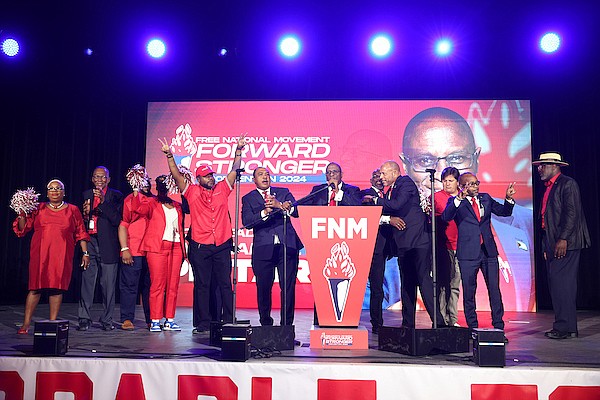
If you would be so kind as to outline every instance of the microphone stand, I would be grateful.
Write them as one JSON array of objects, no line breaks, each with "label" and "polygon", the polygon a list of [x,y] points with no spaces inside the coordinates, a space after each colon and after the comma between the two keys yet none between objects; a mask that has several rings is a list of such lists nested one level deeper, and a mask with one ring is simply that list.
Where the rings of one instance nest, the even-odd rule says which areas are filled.
[{"label": "microphone stand", "polygon": [[233,277],[232,281],[233,285],[233,299],[232,322],[234,325],[237,324],[236,312],[237,308],[236,305],[237,293],[238,271],[238,262],[239,240],[239,234],[240,192],[240,188],[241,174],[245,171],[244,167],[236,170],[235,185],[236,189],[235,194],[235,212],[234,235],[234,248],[233,271]]},{"label": "microphone stand", "polygon": [[[283,233],[282,237],[283,251],[283,277],[279,276],[280,282],[283,278],[283,289],[282,291],[283,301],[281,305],[282,309],[282,324],[286,326],[287,320],[287,250],[287,225],[289,217],[288,212],[281,209],[277,209],[269,215],[274,216],[281,212],[283,219]],[[323,187],[294,202],[291,207],[295,207],[314,197],[318,194],[329,189],[330,185],[328,184]],[[237,214],[239,211],[239,203],[238,199],[239,193],[239,186],[238,184],[236,194],[236,223],[235,244],[237,250],[237,228],[238,224]],[[252,229],[255,225],[264,219],[259,218],[244,226],[245,229]],[[237,251],[235,252],[234,259],[234,274],[236,273],[237,265]],[[234,275],[234,324],[235,322],[235,285],[236,279]]]},{"label": "microphone stand", "polygon": [[430,212],[431,224],[431,243],[432,265],[433,296],[433,328],[436,329],[438,328],[437,316],[438,304],[437,273],[437,263],[436,256],[437,252],[436,245],[437,238],[436,233],[435,204],[435,194],[434,190],[435,186],[435,179],[434,175],[436,171],[435,169],[426,169],[426,172],[430,174],[430,183],[431,191],[430,196],[431,208]]}]

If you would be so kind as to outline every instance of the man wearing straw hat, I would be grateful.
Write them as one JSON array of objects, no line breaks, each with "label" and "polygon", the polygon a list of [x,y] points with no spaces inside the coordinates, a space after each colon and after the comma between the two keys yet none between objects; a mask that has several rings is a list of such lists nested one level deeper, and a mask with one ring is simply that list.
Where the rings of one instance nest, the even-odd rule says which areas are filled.
[{"label": "man wearing straw hat", "polygon": [[577,279],[581,249],[590,247],[590,238],[581,202],[579,187],[575,180],[561,173],[561,166],[569,166],[558,152],[543,152],[533,163],[546,187],[540,210],[538,226],[542,227],[542,245],[544,257],[546,264],[549,288],[555,315],[554,327],[544,335],[551,339],[578,338],[576,310]]}]

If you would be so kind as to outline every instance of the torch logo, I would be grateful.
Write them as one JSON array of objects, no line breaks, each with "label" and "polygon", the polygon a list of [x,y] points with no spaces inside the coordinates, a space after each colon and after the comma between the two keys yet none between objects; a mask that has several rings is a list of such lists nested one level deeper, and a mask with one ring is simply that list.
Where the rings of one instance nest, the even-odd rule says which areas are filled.
[{"label": "torch logo", "polygon": [[350,284],[356,273],[356,269],[349,255],[349,248],[346,242],[334,243],[330,251],[332,255],[327,259],[323,270],[323,274],[329,284],[330,294],[336,317],[337,322],[342,321],[347,298],[349,292]]}]

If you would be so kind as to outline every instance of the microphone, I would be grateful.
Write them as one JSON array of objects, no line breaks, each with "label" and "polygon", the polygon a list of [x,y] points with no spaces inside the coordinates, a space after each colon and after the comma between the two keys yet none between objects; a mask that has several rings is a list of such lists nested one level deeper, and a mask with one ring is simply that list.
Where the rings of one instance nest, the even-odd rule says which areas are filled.
[{"label": "microphone", "polygon": [[333,190],[336,190],[336,186],[334,182],[330,182],[328,186]]}]

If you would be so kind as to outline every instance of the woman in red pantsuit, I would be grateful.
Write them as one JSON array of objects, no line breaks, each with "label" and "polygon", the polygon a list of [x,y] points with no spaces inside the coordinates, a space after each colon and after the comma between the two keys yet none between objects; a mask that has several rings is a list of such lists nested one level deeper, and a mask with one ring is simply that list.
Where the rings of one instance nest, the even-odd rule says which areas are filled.
[{"label": "woman in red pantsuit", "polygon": [[33,313],[40,299],[42,290],[46,290],[49,296],[50,320],[56,320],[62,302],[63,292],[67,290],[71,279],[75,244],[79,243],[83,252],[82,265],[86,267],[89,262],[89,255],[87,251],[87,243],[90,239],[85,229],[81,213],[76,206],[64,202],[64,185],[59,179],[53,179],[47,185],[48,202],[39,204],[38,208],[30,214],[20,214],[13,223],[13,230],[18,237],[24,237],[30,230],[34,231],[30,246],[30,253],[28,293],[25,308],[24,322],[18,333],[27,335]]},{"label": "woman in red pantsuit", "polygon": [[156,185],[158,196],[140,204],[138,196],[134,196],[132,206],[138,215],[147,217],[148,221],[145,233],[140,246],[140,250],[145,252],[151,279],[150,294],[149,298],[150,302],[151,332],[161,332],[160,319],[167,318],[162,329],[168,331],[181,331],[180,327],[174,320],[179,281],[179,274],[185,252],[183,232],[183,215],[181,204],[168,197],[168,190],[165,184],[167,176],[163,175],[156,178]]}]

